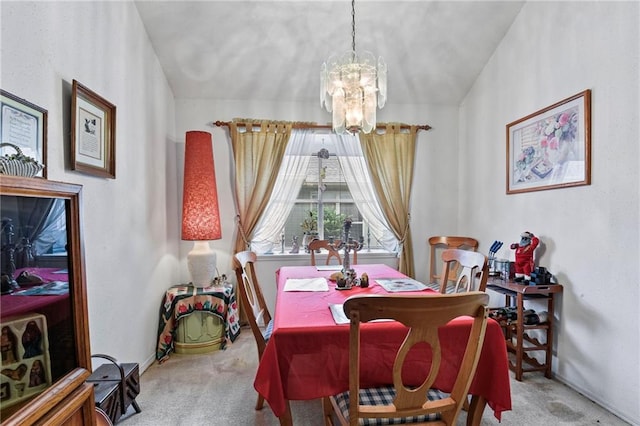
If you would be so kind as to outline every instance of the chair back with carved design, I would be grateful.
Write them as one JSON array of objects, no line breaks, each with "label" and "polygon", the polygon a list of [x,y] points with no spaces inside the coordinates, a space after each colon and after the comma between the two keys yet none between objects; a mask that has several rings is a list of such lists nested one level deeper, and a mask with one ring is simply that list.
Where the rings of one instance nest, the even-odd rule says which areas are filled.
[{"label": "chair back with carved design", "polygon": [[[439,271],[438,267],[441,257],[442,250],[455,248],[458,249],[464,249],[472,251],[476,251],[479,246],[479,242],[476,238],[461,236],[433,236],[428,239],[430,247],[429,274],[429,283],[431,284],[440,283],[441,271]],[[454,281],[457,279],[458,273],[457,267],[453,264],[449,271],[448,281]]]},{"label": "chair back with carved design", "polygon": [[[489,272],[488,269],[488,259],[484,254],[477,252],[467,250],[455,249],[447,249],[443,251],[441,256],[443,264],[439,290],[441,294],[462,292],[469,291],[485,291]],[[456,271],[454,279],[450,272],[453,267]]]},{"label": "chair back with carved design", "polygon": [[326,251],[327,257],[325,264],[328,265],[330,264],[332,258],[336,259],[338,265],[342,264],[342,258],[339,252],[330,245],[328,240],[324,240],[314,239],[308,245],[310,253],[310,262],[311,266],[316,266],[316,251],[319,250],[322,252]]},{"label": "chair back with carved design", "polygon": [[[349,362],[349,391],[323,399],[323,412],[326,424],[333,424],[329,422],[335,413],[341,425],[358,425],[363,418],[365,424],[388,424],[385,419],[397,419],[394,424],[407,423],[427,424],[432,421],[438,424],[455,425],[473,380],[483,345],[487,322],[489,296],[481,291],[433,296],[408,295],[404,296],[385,296],[377,295],[348,297],[343,306],[345,313],[350,319]],[[396,355],[391,372],[393,384],[380,387],[363,389],[360,385],[361,359],[361,341],[360,324],[380,319],[392,319],[402,323],[408,328],[408,332]],[[444,359],[438,329],[461,315],[471,317],[470,331],[463,357],[453,361]],[[441,368],[446,369],[457,368],[456,378],[450,394],[445,394],[433,386]],[[430,355],[424,360],[426,373],[406,374],[406,368],[416,368],[415,360],[409,355],[414,351],[423,351],[427,345]]]},{"label": "chair back with carved design", "polygon": [[[257,257],[255,253],[250,251],[245,251],[234,254],[237,262],[235,270],[237,280],[238,292],[240,296],[241,309],[244,311],[257,344],[259,358],[261,358],[273,329],[273,323],[272,318],[267,306],[256,274],[254,265],[257,261]],[[260,394],[255,407],[257,411],[263,407],[264,400]]]}]

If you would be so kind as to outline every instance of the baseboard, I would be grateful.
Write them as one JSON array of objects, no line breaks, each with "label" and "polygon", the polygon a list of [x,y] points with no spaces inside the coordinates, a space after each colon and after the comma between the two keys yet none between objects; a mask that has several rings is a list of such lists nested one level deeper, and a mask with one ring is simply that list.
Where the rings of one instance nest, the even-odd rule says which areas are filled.
[{"label": "baseboard", "polygon": [[640,418],[633,419],[620,412],[616,408],[601,400],[598,396],[587,390],[581,387],[576,385],[568,380],[564,377],[556,372],[553,373],[553,378],[559,382],[563,384],[587,398],[605,409],[622,420],[632,425],[640,425]]},{"label": "baseboard", "polygon": [[139,367],[140,371],[139,371],[141,376],[145,370],[148,368],[154,363],[156,362],[156,355],[154,351],[154,353],[141,363],[140,363]]}]

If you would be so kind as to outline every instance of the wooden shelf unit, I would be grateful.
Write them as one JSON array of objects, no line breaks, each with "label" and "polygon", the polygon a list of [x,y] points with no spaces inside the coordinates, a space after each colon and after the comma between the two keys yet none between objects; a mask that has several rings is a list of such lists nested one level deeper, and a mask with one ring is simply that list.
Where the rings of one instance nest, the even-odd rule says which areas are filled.
[{"label": "wooden shelf unit", "polygon": [[[501,323],[505,332],[506,343],[508,351],[515,354],[515,363],[510,361],[510,369],[515,372],[516,380],[521,381],[524,372],[544,371],[545,377],[551,378],[552,374],[553,321],[554,317],[554,295],[563,291],[563,287],[559,284],[539,285],[529,285],[511,281],[506,281],[500,278],[489,278],[486,288],[505,295],[505,306],[511,306],[511,299],[515,298],[517,313],[517,317],[515,321]],[[543,323],[532,325],[524,325],[524,300],[541,300],[547,302],[548,320]],[[545,342],[540,341],[526,332],[530,330],[543,330],[545,334]],[[530,352],[545,352],[545,361],[541,364],[536,358],[529,355]],[[526,341],[528,345],[524,346]]]}]

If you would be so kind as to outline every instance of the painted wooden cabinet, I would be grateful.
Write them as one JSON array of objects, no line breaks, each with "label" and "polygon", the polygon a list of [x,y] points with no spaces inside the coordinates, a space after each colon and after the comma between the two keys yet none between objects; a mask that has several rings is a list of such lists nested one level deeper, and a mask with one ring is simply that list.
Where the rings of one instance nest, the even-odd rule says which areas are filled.
[{"label": "painted wooden cabinet", "polygon": [[221,344],[224,338],[224,324],[219,318],[206,312],[193,312],[192,314],[181,319],[177,324],[175,348],[176,353],[187,354],[206,353],[220,349]]}]

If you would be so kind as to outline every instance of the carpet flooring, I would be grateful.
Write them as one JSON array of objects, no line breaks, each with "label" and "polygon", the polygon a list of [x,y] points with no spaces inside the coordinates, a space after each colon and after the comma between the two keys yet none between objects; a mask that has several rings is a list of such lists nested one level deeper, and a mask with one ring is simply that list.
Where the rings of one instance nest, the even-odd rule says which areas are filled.
[{"label": "carpet flooring", "polygon": [[[240,337],[225,350],[203,355],[184,355],[174,354],[163,364],[154,363],[141,376],[141,393],[136,399],[143,412],[137,414],[132,408],[118,421],[117,426],[212,425],[233,425],[274,426],[280,424],[267,405],[260,411],[254,410],[257,394],[252,385],[257,365],[257,349],[250,330],[243,328]],[[598,425],[615,426],[628,424],[583,396],[558,381],[547,379],[540,373],[527,373],[521,383],[511,379],[512,410],[502,414],[502,424],[497,421],[489,407],[485,410],[481,425]],[[293,421],[296,426],[323,426],[321,401],[291,401]],[[465,425],[466,414],[462,411],[457,425]]]}]

